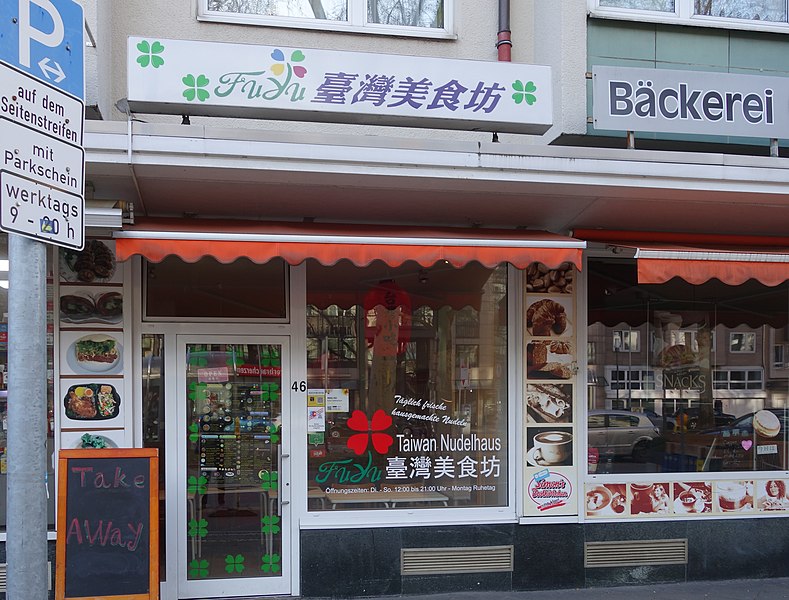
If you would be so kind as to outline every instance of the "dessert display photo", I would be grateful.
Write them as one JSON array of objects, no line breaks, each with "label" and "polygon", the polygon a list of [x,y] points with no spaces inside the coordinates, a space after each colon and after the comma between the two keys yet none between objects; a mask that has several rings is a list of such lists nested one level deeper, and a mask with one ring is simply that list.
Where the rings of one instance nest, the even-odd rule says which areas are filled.
[{"label": "dessert display photo", "polygon": [[566,298],[541,298],[527,301],[526,320],[527,331],[530,335],[538,337],[570,337],[574,334],[572,325],[573,317],[573,304],[571,296]]},{"label": "dessert display photo", "polygon": [[527,344],[527,375],[529,379],[564,380],[571,379],[575,373],[575,355],[573,342],[567,341],[532,341]]},{"label": "dessert display photo", "polygon": [[716,487],[717,504],[720,510],[724,512],[747,512],[753,510],[754,502],[754,481],[718,481]]},{"label": "dessert display photo", "polygon": [[712,512],[712,484],[709,482],[678,482],[673,484],[674,510],[676,514],[684,514],[707,513]]},{"label": "dessert display photo", "polygon": [[587,517],[612,517],[626,514],[627,508],[627,501],[626,484],[589,484],[586,486],[585,501],[585,512]]},{"label": "dessert display photo", "polygon": [[527,464],[532,467],[572,466],[574,449],[573,442],[573,429],[569,427],[560,428],[544,427],[527,427]]},{"label": "dessert display photo", "polygon": [[629,492],[630,514],[635,515],[665,515],[674,513],[673,506],[670,494],[671,490],[670,484],[666,482],[659,483],[631,483]]},{"label": "dessert display photo", "polygon": [[527,423],[568,423],[572,421],[572,399],[573,393],[571,384],[527,384],[526,389],[525,399]]}]

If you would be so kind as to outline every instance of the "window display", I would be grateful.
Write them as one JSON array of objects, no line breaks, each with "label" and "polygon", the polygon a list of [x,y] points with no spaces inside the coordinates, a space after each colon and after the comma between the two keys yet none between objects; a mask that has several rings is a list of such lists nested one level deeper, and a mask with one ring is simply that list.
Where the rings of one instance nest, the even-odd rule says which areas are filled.
[{"label": "window display", "polygon": [[488,269],[474,263],[458,270],[443,262],[428,268],[409,262],[395,268],[377,262],[361,269],[344,262],[327,268],[310,260],[307,270],[308,424],[307,444],[309,461],[310,510],[503,506],[507,504],[507,267]]},{"label": "window display", "polygon": [[[677,277],[663,284],[638,284],[635,260],[595,259],[589,260],[588,338],[599,350],[589,358],[588,397],[588,440],[590,454],[599,455],[599,463],[590,466],[590,473],[774,471],[788,469],[789,370],[782,361],[775,362],[775,349],[788,341],[789,283],[769,287],[752,279],[734,287],[713,279],[696,286]],[[636,332],[641,345],[621,349],[609,342],[622,332]],[[724,492],[721,510],[728,504]]]}]

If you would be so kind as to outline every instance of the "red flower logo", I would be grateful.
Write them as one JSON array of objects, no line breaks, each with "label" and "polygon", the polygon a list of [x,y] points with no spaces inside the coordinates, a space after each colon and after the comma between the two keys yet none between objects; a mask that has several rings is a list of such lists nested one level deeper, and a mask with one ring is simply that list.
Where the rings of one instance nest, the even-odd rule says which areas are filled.
[{"label": "red flower logo", "polygon": [[376,451],[380,454],[386,454],[394,441],[391,435],[380,432],[389,428],[392,424],[392,417],[379,408],[373,415],[369,423],[366,415],[360,410],[355,410],[347,422],[348,427],[354,431],[363,432],[351,436],[347,442],[347,447],[351,449],[358,455],[362,455],[367,449],[370,439]]}]

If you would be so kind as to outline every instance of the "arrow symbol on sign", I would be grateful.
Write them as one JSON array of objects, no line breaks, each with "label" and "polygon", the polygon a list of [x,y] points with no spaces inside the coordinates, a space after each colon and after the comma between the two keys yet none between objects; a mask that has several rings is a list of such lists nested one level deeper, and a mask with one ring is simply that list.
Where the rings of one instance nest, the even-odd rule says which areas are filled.
[{"label": "arrow symbol on sign", "polygon": [[50,65],[50,58],[45,56],[38,64],[42,72],[47,79],[53,79],[49,76],[53,74],[55,83],[61,82],[66,76],[60,65],[56,61],[52,61],[54,67]]}]

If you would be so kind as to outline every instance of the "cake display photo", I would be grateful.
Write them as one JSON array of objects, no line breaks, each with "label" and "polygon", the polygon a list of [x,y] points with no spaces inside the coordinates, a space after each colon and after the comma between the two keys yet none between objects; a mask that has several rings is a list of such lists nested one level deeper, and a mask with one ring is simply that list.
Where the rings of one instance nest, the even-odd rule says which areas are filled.
[{"label": "cake display photo", "polygon": [[710,482],[678,482],[673,485],[674,509],[675,514],[684,514],[707,513],[712,512],[712,486]]},{"label": "cake display photo", "polygon": [[539,379],[564,380],[571,379],[575,372],[574,366],[575,362],[574,348],[572,343],[567,341],[532,341],[527,344],[527,374],[530,379]]},{"label": "cake display photo", "polygon": [[745,512],[753,510],[754,481],[719,481],[716,485],[717,502],[720,510],[724,512]]},{"label": "cake display photo", "polygon": [[780,433],[781,425],[779,418],[775,413],[768,410],[760,410],[754,414],[753,421],[753,428],[756,434],[757,434],[763,438],[775,438]]},{"label": "cake display photo", "polygon": [[774,479],[770,480],[756,482],[757,492],[757,506],[759,511],[782,511],[789,510],[789,499],[787,496],[787,480]]},{"label": "cake display photo", "polygon": [[663,515],[674,513],[672,502],[670,495],[670,483],[633,483],[629,485],[630,489],[629,500],[632,515],[646,514]]},{"label": "cake display photo", "polygon": [[526,406],[527,422],[544,423],[569,423],[572,419],[572,384],[529,384],[526,388]]},{"label": "cake display photo", "polygon": [[542,337],[556,337],[560,336],[567,337],[572,335],[572,298],[542,298],[528,303],[526,314],[526,328],[530,335]]},{"label": "cake display photo", "polygon": [[585,503],[585,508],[586,516],[591,517],[610,517],[622,515],[626,513],[627,503],[626,484],[590,484],[586,486]]}]

